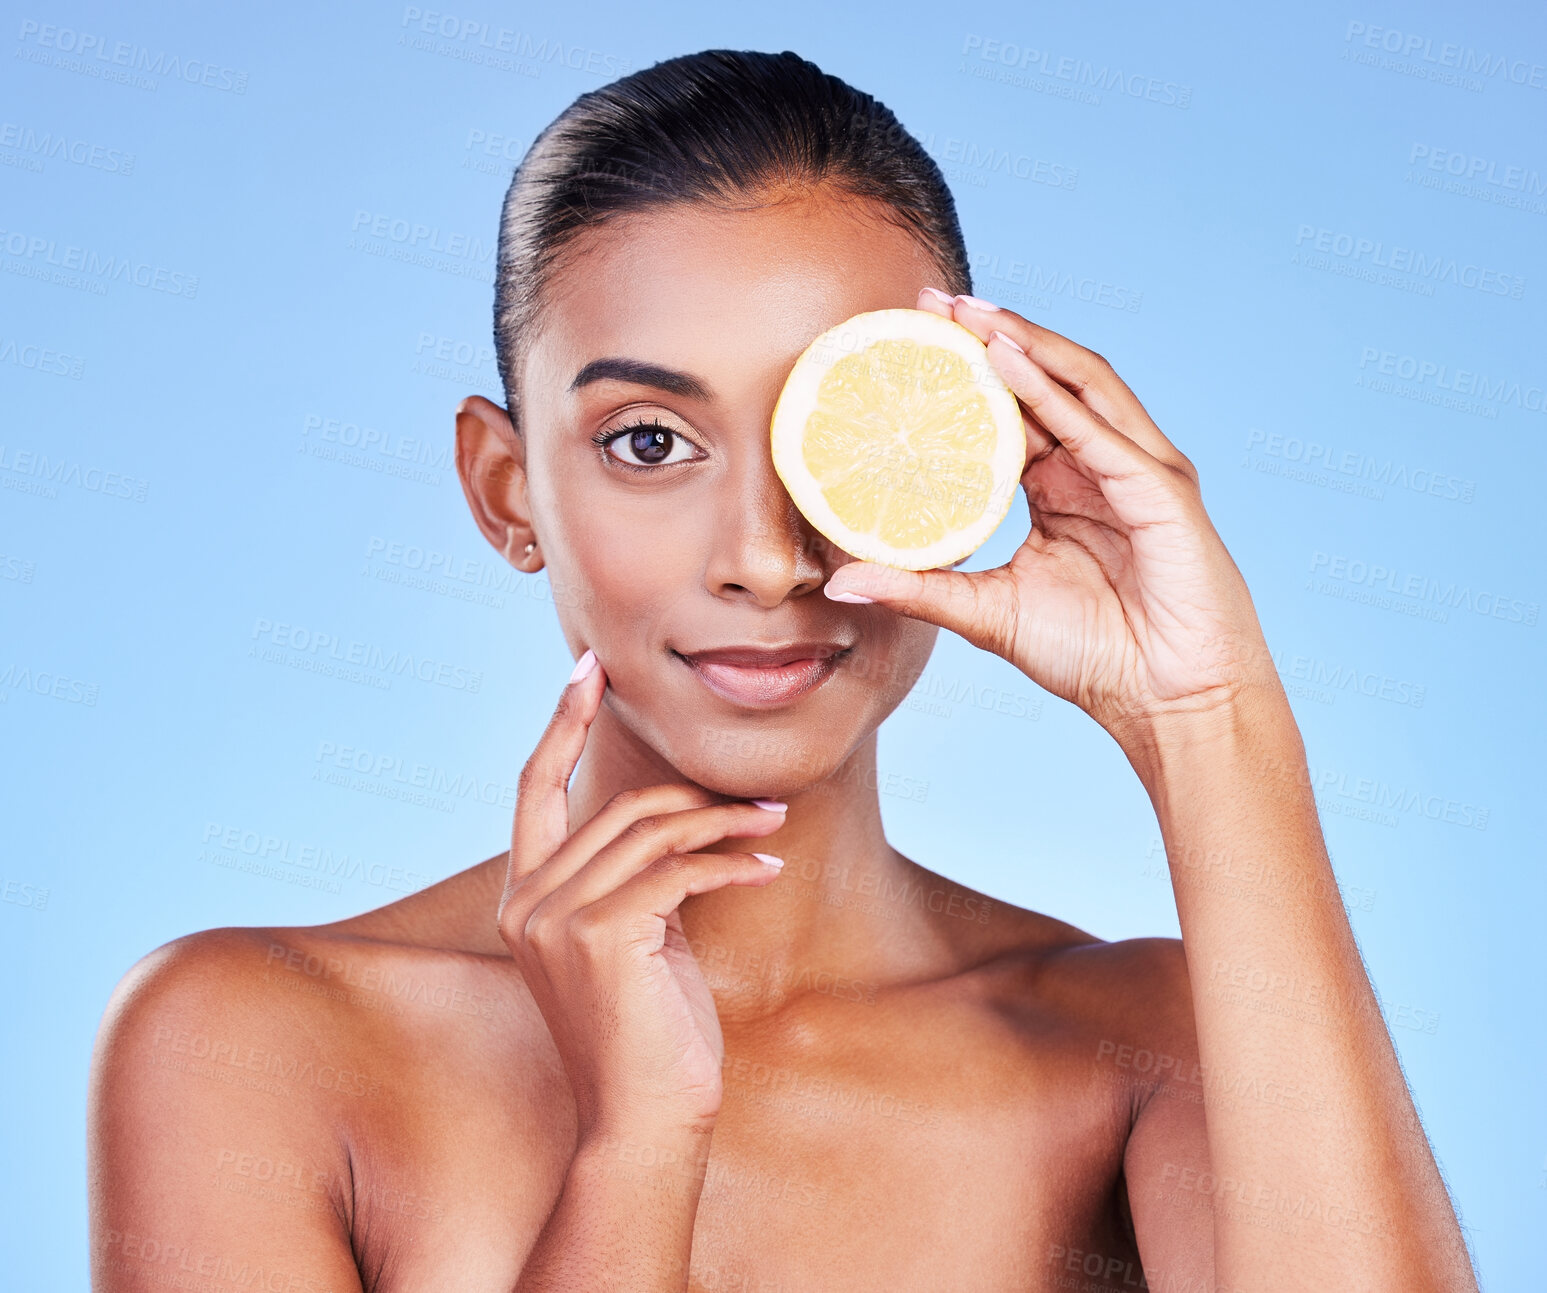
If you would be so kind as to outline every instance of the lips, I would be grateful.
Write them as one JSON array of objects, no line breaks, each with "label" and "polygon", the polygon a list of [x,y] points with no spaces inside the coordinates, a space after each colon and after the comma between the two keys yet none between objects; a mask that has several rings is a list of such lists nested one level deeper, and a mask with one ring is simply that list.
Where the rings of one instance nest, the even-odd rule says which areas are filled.
[{"label": "lips", "polygon": [[830,642],[805,642],[767,647],[749,645],[711,649],[690,653],[674,652],[711,691],[736,704],[758,709],[786,704],[819,686],[836,671],[838,663],[850,648]]}]

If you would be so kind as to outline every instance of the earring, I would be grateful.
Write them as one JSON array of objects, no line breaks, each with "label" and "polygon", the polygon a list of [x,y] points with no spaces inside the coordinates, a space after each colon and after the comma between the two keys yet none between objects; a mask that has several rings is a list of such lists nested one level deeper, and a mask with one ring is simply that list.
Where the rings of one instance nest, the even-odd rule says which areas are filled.
[{"label": "earring", "polygon": [[523,555],[529,557],[533,552],[535,548],[535,541],[526,543],[524,550]]}]

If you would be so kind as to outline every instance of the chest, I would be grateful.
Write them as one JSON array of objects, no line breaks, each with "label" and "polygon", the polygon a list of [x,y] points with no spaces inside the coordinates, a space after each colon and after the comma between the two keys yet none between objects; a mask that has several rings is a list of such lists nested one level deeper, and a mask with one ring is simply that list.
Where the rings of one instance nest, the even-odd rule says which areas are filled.
[{"label": "chest", "polygon": [[[728,1035],[723,1105],[705,1170],[694,1227],[689,1293],[794,1293],[801,1290],[1050,1289],[1058,1287],[1060,1255],[1077,1250],[1138,1262],[1111,1206],[1127,1124],[1108,1087],[1090,1081],[1053,1046],[1022,1052],[1002,1039],[954,1035],[947,1044],[929,1028],[877,1038],[856,1027],[837,1045],[753,1046]],[[355,1238],[368,1291],[444,1286],[453,1272],[460,1290],[511,1288],[563,1184],[574,1133],[573,1106],[556,1056],[504,1077],[470,1066],[462,1079],[426,1089],[391,1134],[375,1138],[358,1158]],[[605,1147],[620,1173],[643,1176],[676,1170],[648,1145],[621,1138]]]},{"label": "chest", "polygon": [[1052,1244],[1107,1231],[1114,1137],[1094,1109],[1039,1110],[1029,1092],[1025,1104],[1001,1102],[990,1092],[960,1088],[922,1095],[902,1081],[866,1086],[843,1079],[773,1077],[764,1085],[734,1089],[722,1113],[695,1221],[691,1293],[724,1289],[785,1293],[801,1290],[1039,1289]]}]

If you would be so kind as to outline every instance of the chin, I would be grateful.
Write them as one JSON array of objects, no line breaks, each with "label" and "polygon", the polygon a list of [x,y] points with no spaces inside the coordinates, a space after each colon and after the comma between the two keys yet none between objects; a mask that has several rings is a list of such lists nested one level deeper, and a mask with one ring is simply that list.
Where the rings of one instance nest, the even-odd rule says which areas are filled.
[{"label": "chin", "polygon": [[899,702],[914,679],[888,677],[884,688],[871,676],[873,668],[845,668],[791,701],[743,708],[714,694],[682,664],[672,664],[662,676],[646,670],[634,677],[622,670],[613,677],[609,708],[644,753],[683,780],[716,794],[734,798],[777,798],[806,791],[831,779],[875,731],[893,705],[886,704],[894,690]]},{"label": "chin", "polygon": [[699,727],[679,759],[671,761],[683,777],[711,792],[737,798],[780,797],[804,791],[828,778],[841,766],[849,751],[831,747],[831,737],[783,729],[760,728],[752,725],[707,725]]},{"label": "chin", "polygon": [[840,716],[812,706],[811,712],[749,715],[721,714],[694,707],[663,716],[652,726],[652,747],[684,779],[713,793],[738,798],[779,798],[804,791],[831,778],[865,739],[868,729],[855,724],[856,714],[852,707]]}]

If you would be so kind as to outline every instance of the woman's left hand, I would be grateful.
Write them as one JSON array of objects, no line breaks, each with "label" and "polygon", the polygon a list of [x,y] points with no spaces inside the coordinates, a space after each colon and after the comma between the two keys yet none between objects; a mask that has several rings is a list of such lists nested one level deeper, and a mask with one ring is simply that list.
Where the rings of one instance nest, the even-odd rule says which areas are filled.
[{"label": "woman's left hand", "polygon": [[1021,403],[1029,448],[1022,482],[1031,512],[1031,532],[1006,565],[977,573],[943,569],[915,573],[862,561],[843,565],[827,583],[827,595],[858,594],[902,614],[945,627],[1015,665],[1046,690],[1078,705],[1117,737],[1173,716],[1231,707],[1254,684],[1281,691],[1245,582],[1204,510],[1196,469],[1162,432],[1104,358],[1015,313],[958,296],[951,305],[924,291],[918,306],[955,319],[986,343],[989,358]]}]

